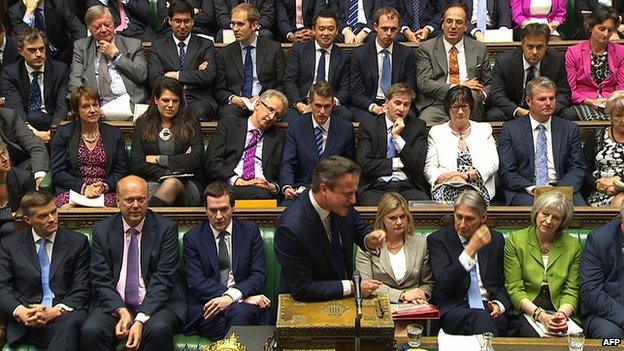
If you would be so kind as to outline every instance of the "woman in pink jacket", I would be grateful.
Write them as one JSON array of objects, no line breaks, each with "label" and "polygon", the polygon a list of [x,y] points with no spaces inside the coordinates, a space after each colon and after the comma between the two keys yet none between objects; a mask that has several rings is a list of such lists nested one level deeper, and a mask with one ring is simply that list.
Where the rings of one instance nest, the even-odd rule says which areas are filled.
[{"label": "woman in pink jacket", "polygon": [[572,93],[573,107],[581,120],[609,119],[604,111],[606,100],[614,91],[624,89],[624,46],[611,42],[610,37],[619,24],[619,16],[610,7],[598,6],[586,20],[586,26],[590,34],[590,39],[570,47],[566,53],[565,62],[569,85]]},{"label": "woman in pink jacket", "polygon": [[528,23],[535,22],[540,22],[548,25],[552,34],[558,35],[556,31],[559,26],[566,20],[566,14],[567,0],[510,0],[511,11],[514,24],[517,27],[524,28]]}]

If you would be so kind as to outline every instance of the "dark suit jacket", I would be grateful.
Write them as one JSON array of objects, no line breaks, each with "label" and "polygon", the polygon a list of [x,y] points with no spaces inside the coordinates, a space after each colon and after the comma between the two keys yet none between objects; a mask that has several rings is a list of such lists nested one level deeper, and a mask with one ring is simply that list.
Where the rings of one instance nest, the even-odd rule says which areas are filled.
[{"label": "dark suit jacket", "polygon": [[[377,53],[376,49],[375,40],[368,40],[364,45],[355,49],[350,67],[351,72],[350,76],[351,100],[351,105],[364,110],[368,112],[368,107],[372,104],[376,96],[379,82]],[[393,45],[393,51],[391,59],[392,71],[392,84],[400,82],[406,83],[416,90],[416,61],[412,49],[406,47],[396,42]]]},{"label": "dark suit jacket", "polygon": [[9,204],[12,212],[16,212],[19,208],[21,204],[21,200],[24,195],[30,190],[34,188],[34,180],[30,172],[25,171],[19,168],[12,167],[11,171],[9,171],[7,175],[7,179],[9,195]]},{"label": "dark suit jacket", "polygon": [[[158,136],[153,140],[143,140],[142,131],[135,127],[132,140],[132,148],[130,156],[130,173],[138,175],[151,182],[156,182],[160,177],[174,173],[193,173],[195,182],[200,183],[203,176],[201,166],[204,150],[204,142],[203,135],[200,130],[199,122],[195,122],[193,129],[195,132],[190,141],[185,143],[175,140],[175,153],[172,155],[168,155],[168,165],[157,165],[145,162],[145,155],[162,155],[158,143]],[[190,146],[192,152],[186,153]]]},{"label": "dark suit jacket", "polygon": [[[365,16],[367,21],[366,26],[368,28],[372,31],[374,31],[374,27],[375,15],[377,11],[382,5],[382,0],[362,0]],[[336,14],[339,16],[340,26],[340,33],[346,27],[348,27],[349,0],[338,0],[339,12]]]},{"label": "dark suit jacket", "polygon": [[[184,283],[179,272],[179,258],[178,227],[172,220],[148,210],[144,223],[141,241],[141,272],[146,288],[146,295],[138,311],[150,316],[162,309],[166,308],[173,312],[181,321],[185,320],[186,307]],[[119,308],[126,307],[131,310],[116,290],[116,286],[119,279],[123,256],[124,238],[122,215],[118,213],[95,224],[92,237],[91,260],[91,282],[94,296],[92,300],[94,307],[101,307],[105,313],[112,313]]]},{"label": "dark suit jacket", "polygon": [[[286,37],[288,33],[293,33],[297,30],[295,20],[295,0],[275,0],[275,4],[277,11],[276,15],[277,23],[282,41],[286,41]],[[318,12],[326,8],[326,1],[322,0],[303,0],[303,14],[304,28],[312,29],[313,25],[313,21]]]},{"label": "dark suit jacket", "polygon": [[[219,50],[217,57],[217,69],[215,85],[216,89],[215,96],[219,104],[224,105],[228,105],[228,98],[232,95],[240,95],[244,83],[243,62],[241,54],[240,42],[234,42]],[[283,51],[279,43],[258,37],[256,51],[256,68],[258,80],[262,87],[261,93],[269,89],[276,89],[283,92],[283,81],[285,61]]]},{"label": "dark suit jacket", "polygon": [[[230,16],[231,10],[239,4],[239,0],[214,0],[214,5],[217,24],[219,29],[231,29],[230,24],[231,20]],[[274,0],[251,0],[247,2],[257,7],[260,15],[259,21],[260,27],[270,31],[273,27],[273,21],[275,13],[275,5]]]},{"label": "dark suit jacket", "polygon": [[[440,30],[442,18],[444,12],[444,8],[446,4],[444,0],[421,0],[420,5],[420,27],[423,28],[428,25],[434,28],[434,30]],[[405,26],[412,27],[413,15],[412,0],[382,0],[382,6],[390,6],[395,8],[401,16],[401,26]]]},{"label": "dark suit jacket", "polygon": [[[70,190],[81,193],[82,187],[85,183],[84,177],[78,165],[78,149],[81,138],[80,120],[78,119],[70,123],[60,126],[55,134],[51,144],[51,167],[56,194]],[[104,181],[108,186],[111,192],[116,191],[117,182],[127,174],[128,169],[128,165],[124,139],[119,129],[106,123],[99,123],[99,129],[106,153],[106,176]]]},{"label": "dark suit jacket", "polygon": [[[45,0],[44,5],[44,13],[47,41],[61,52],[70,51],[64,56],[71,60],[71,52],[74,40],[86,37],[86,28],[76,16],[67,6],[62,0]],[[30,27],[22,20],[26,11],[26,7],[22,1],[19,1],[10,7],[8,15],[12,28],[14,34]]]},{"label": "dark suit jacket", "polygon": [[[374,119],[362,122],[360,126],[360,136],[356,154],[356,159],[362,170],[360,187],[361,191],[365,190],[380,177],[393,174],[392,160],[386,157],[387,153],[387,131],[385,119],[385,114]],[[420,119],[414,119],[405,122],[405,127],[400,135],[405,140],[406,144],[398,156],[404,164],[403,170],[414,188],[427,193],[427,181],[423,175],[423,171],[427,153],[427,131],[425,122]]]},{"label": "dark suit jacket", "polygon": [[617,219],[591,232],[587,239],[581,260],[579,293],[581,302],[581,314],[585,319],[586,326],[596,317],[603,318],[619,326],[624,322],[624,280],[622,276],[623,267],[622,258],[623,254],[621,248],[624,244],[624,236],[621,229],[621,219]]},{"label": "dark suit jacket", "polygon": [[[183,67],[180,67],[180,62],[178,53],[178,49],[174,41],[172,34],[168,34],[163,37],[154,41],[150,50],[148,70],[149,78],[152,88],[164,79],[164,74],[170,71],[179,71],[179,76],[178,81],[182,84],[186,86],[186,93],[189,98],[200,100],[208,101],[216,111],[217,104],[212,94],[212,88],[215,75],[215,67],[216,63],[214,46],[211,41],[192,34],[186,49],[186,58]],[[198,70],[198,68],[204,61],[208,61],[208,67],[204,70]]]},{"label": "dark suit jacket", "polygon": [[49,170],[49,159],[47,150],[42,141],[36,137],[26,126],[24,121],[18,118],[14,110],[6,108],[0,108],[0,137],[5,143],[14,166],[32,172]]},{"label": "dark suit jacket", "polygon": [[[487,0],[487,10],[489,16],[493,22],[492,26],[487,28],[497,29],[503,26],[512,30],[511,10],[509,0]],[[473,0],[463,0],[457,1],[453,1],[453,3],[459,2],[465,4],[468,10],[467,17],[469,22],[468,27],[466,32],[469,34],[476,28],[476,23],[471,23],[470,21],[473,15],[473,7],[474,5]]]},{"label": "dark suit jacket", "polygon": [[[193,33],[204,34],[213,36],[215,32],[216,24],[214,2],[214,0],[192,0],[188,2],[198,11],[194,16],[194,24],[192,30]],[[166,4],[172,1],[166,0],[157,0],[157,12],[160,22],[156,29],[158,37],[162,37],[165,33],[170,34],[171,32],[170,26],[168,22],[168,5]]]},{"label": "dark suit jacket", "polygon": [[[309,187],[311,183],[313,173],[321,159],[318,155],[316,147],[314,130],[311,113],[304,117],[296,119],[289,123],[286,133],[286,139],[283,150],[282,159],[282,165],[280,173],[280,188],[289,185],[296,189],[300,186]],[[332,116],[330,120],[329,131],[322,158],[326,158],[333,155],[339,155],[353,160],[355,157],[355,138],[352,124],[336,116]]]},{"label": "dark suit jacket", "polygon": [[[155,35],[149,25],[150,17],[150,0],[131,0],[126,5],[126,15],[129,21],[128,26],[125,30],[119,33],[124,36],[134,38],[140,39],[144,41],[151,41]],[[120,17],[118,5],[116,0],[108,0],[108,4],[107,6],[112,14],[115,28],[120,25]],[[103,5],[99,0],[87,0],[87,4],[86,8],[96,5]]]},{"label": "dark suit jacket", "polygon": [[[229,288],[220,283],[220,273],[217,247],[215,237],[208,221],[204,221],[201,225],[194,228],[184,236],[184,256],[186,280],[188,288],[187,299],[187,328],[191,328],[197,322],[203,319],[203,307],[210,299],[221,296]],[[233,218],[231,259],[232,263],[232,270],[235,283],[232,287],[242,292],[242,298],[263,293],[266,281],[266,275],[265,254],[261,235],[258,226],[254,223]]]},{"label": "dark suit jacket", "polygon": [[[227,182],[231,177],[235,175],[234,170],[244,154],[247,129],[247,119],[235,118],[226,118],[219,121],[216,132],[212,137],[209,143],[207,151],[206,167],[207,175],[211,181],[219,180]],[[262,162],[263,170],[266,180],[272,183],[278,183],[282,153],[284,144],[284,132],[280,130],[276,125],[263,132]]]},{"label": "dark suit jacket", "polygon": [[[350,279],[353,273],[353,242],[365,250],[364,237],[371,232],[372,228],[353,207],[349,208],[347,215],[342,217],[330,212],[331,231],[338,230],[342,244],[342,252],[345,262],[332,262],[330,254],[331,246],[321,220],[318,214],[310,202],[309,191],[305,191],[291,204],[287,207],[280,218],[275,235],[275,249],[277,258],[282,268],[281,274],[280,293],[291,293],[294,299],[304,301],[322,301],[343,298],[343,289],[341,280]],[[342,271],[346,271],[347,276],[343,276]]]},{"label": "dark suit jacket", "polygon": [[[515,50],[504,52],[496,56],[495,64],[492,70],[491,101],[492,105],[501,109],[504,113],[504,117],[509,120],[514,118],[513,111],[523,103],[524,89],[523,80],[524,80],[523,57],[522,47]],[[540,64],[540,70],[539,75],[547,77],[554,81],[557,85],[557,93],[556,97],[557,103],[556,113],[560,112],[562,109],[571,105],[571,97],[570,89],[567,82],[567,72],[566,74],[564,55],[555,49],[549,48]]]},{"label": "dark suit jacket", "polygon": [[2,54],[2,64],[0,65],[2,68],[7,66],[13,63],[18,61],[21,57],[18,52],[18,46],[16,41],[13,37],[5,36],[6,44],[4,50]]},{"label": "dark suit jacket", "polygon": [[[41,270],[32,233],[32,228],[29,227],[4,238],[0,244],[0,307],[5,316],[11,316],[15,308],[21,305],[40,304],[42,299]],[[77,310],[88,308],[90,291],[89,286],[89,244],[86,236],[75,232],[59,228],[56,233],[50,264],[50,287],[54,294],[53,305],[62,303]],[[7,343],[13,343],[23,336],[26,328],[14,318],[7,318],[8,323],[7,334]]]},{"label": "dark suit jacket", "polygon": [[[61,62],[48,59],[45,64],[45,68],[43,76],[44,89],[43,93],[44,97],[45,108],[47,112],[53,119],[52,124],[57,125],[61,121],[66,119],[68,110],[66,98],[68,92],[69,66]],[[12,108],[23,121],[27,121],[29,100],[30,84],[32,77],[28,74],[25,61],[21,58],[19,61],[3,68],[0,80],[0,85],[6,97],[6,107]]]},{"label": "dark suit jacket", "polygon": [[[533,136],[529,117],[525,118],[519,118],[508,122],[504,124],[498,144],[499,160],[499,173],[503,190],[508,205],[516,193],[520,192],[525,193],[527,187],[535,185],[535,160]],[[579,128],[577,124],[557,117],[552,117],[551,127],[552,144],[555,169],[559,180],[558,185],[566,185],[573,186],[575,192],[579,191],[585,175],[585,162],[580,142]]]},{"label": "dark suit jacket", "polygon": [[[295,105],[308,97],[313,81],[316,76],[315,65],[316,50],[314,39],[304,43],[298,43],[294,44],[288,59],[284,76],[284,80],[285,92],[291,104]],[[341,105],[346,105],[350,96],[349,81],[349,70],[350,54],[346,52],[336,45],[333,45],[329,56],[324,58],[329,60],[328,82],[333,86],[335,96],[339,99]]]},{"label": "dark suit jacket", "polygon": [[[435,232],[427,237],[427,245],[429,250],[431,266],[435,280],[435,284],[431,301],[437,304],[443,314],[449,310],[467,303],[467,294],[470,284],[470,272],[465,270],[458,259],[464,248],[454,226],[450,225]],[[507,314],[511,314],[513,307],[505,288],[504,265],[504,247],[505,241],[501,233],[491,230],[492,241],[478,253],[479,274],[484,287],[490,295],[490,301],[495,300],[500,301],[504,306]]]}]

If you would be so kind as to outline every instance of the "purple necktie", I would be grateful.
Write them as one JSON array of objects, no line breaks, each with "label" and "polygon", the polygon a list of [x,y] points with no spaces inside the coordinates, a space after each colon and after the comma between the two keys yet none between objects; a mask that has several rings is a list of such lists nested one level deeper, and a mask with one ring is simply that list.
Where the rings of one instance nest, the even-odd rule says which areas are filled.
[{"label": "purple necktie", "polygon": [[134,228],[130,228],[128,231],[131,237],[129,248],[128,250],[125,292],[125,301],[127,305],[135,311],[137,311],[140,305],[139,286],[139,282],[140,276],[139,272],[140,268],[139,241],[138,234],[140,233]]},{"label": "purple necktie", "polygon": [[243,173],[242,178],[246,180],[255,179],[255,159],[257,143],[258,143],[260,135],[259,131],[256,129],[252,129],[252,136],[245,150],[243,158]]}]

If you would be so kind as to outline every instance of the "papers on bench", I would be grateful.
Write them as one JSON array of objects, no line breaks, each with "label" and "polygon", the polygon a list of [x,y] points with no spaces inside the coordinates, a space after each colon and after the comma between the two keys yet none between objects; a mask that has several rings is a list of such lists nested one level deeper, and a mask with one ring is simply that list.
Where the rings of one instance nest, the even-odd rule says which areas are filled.
[{"label": "papers on bench", "polygon": [[453,335],[447,334],[440,328],[437,338],[439,351],[455,351],[459,350],[466,351],[480,351],[481,349],[480,343],[478,337],[482,337],[479,335]]},{"label": "papers on bench", "polygon": [[166,179],[171,178],[190,178],[194,176],[194,174],[190,173],[182,173],[180,174],[172,174],[161,176],[158,181],[160,182]]},{"label": "papers on bench", "polygon": [[132,118],[133,114],[130,103],[130,95],[126,93],[107,103],[102,106],[101,109],[105,117],[105,120],[114,121],[126,121]]},{"label": "papers on bench", "polygon": [[69,198],[69,204],[87,207],[105,207],[104,196],[103,194],[96,198],[89,198],[70,189]]},{"label": "papers on bench", "polygon": [[439,319],[439,311],[435,305],[425,304],[420,304],[420,305],[408,303],[391,303],[392,316],[394,320],[408,320],[431,319]]},{"label": "papers on bench", "polygon": [[497,29],[487,29],[484,34],[486,43],[512,42],[513,42],[513,30],[504,27]]},{"label": "papers on bench", "polygon": [[542,323],[534,321],[532,317],[527,314],[523,314],[525,318],[537,333],[542,337],[558,337],[563,336],[568,334],[577,333],[583,332],[582,328],[571,319],[567,320],[568,329],[567,334],[554,334],[548,331],[546,327],[544,327]]}]

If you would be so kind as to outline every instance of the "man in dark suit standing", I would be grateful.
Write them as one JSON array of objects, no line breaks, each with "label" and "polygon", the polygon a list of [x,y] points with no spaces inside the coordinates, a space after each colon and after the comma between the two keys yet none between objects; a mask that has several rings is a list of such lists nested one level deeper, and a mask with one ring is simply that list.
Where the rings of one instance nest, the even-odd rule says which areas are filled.
[{"label": "man in dark suit standing", "polygon": [[283,90],[283,80],[285,61],[283,52],[280,44],[266,39],[257,37],[256,32],[259,22],[259,12],[252,4],[243,3],[235,7],[231,14],[233,31],[237,41],[230,44],[220,50],[217,56],[217,77],[215,82],[216,88],[215,97],[221,106],[219,114],[222,117],[235,116],[245,119],[251,112],[251,105],[250,101],[269,89]]},{"label": "man in dark suit standing", "polygon": [[310,93],[310,100],[311,114],[288,123],[286,139],[282,156],[282,162],[280,174],[280,183],[285,199],[281,205],[286,206],[300,195],[305,189],[309,188],[314,170],[321,159],[336,155],[342,156],[353,160],[355,156],[355,138],[352,124],[340,118],[333,117],[334,95],[331,85],[327,82],[321,82],[312,86]]},{"label": "man in dark suit standing", "polygon": [[279,192],[279,171],[284,141],[284,133],[274,124],[284,112],[288,103],[287,99],[281,92],[274,90],[267,90],[256,100],[253,114],[248,119],[232,118],[222,118],[219,122],[216,132],[211,139],[207,150],[206,169],[207,173],[212,179],[227,182],[233,186],[236,199],[274,199]]},{"label": "man in dark suit standing", "polygon": [[[336,155],[322,160],[314,172],[311,189],[304,192],[286,209],[280,218],[275,235],[275,249],[277,258],[282,268],[280,287],[280,293],[290,293],[294,299],[302,301],[323,301],[341,298],[353,294],[354,287],[351,277],[353,273],[353,243],[366,250],[380,248],[385,243],[386,233],[380,229],[371,232],[372,228],[353,207],[355,201],[359,179],[359,167],[351,160]],[[361,285],[363,297],[368,296],[382,284],[376,280],[364,280]]]},{"label": "man in dark suit standing", "polygon": [[172,30],[172,34],[168,34],[152,43],[149,59],[148,72],[152,87],[156,86],[164,77],[175,79],[183,85],[187,107],[192,114],[201,120],[207,120],[216,118],[217,104],[212,94],[212,86],[215,74],[216,65],[214,47],[211,41],[198,36],[191,31],[194,25],[194,10],[191,4],[185,0],[175,0],[170,5],[168,9],[170,23]]},{"label": "man in dark suit standing", "polygon": [[18,34],[19,52],[22,57],[19,61],[4,68],[0,80],[0,85],[6,97],[6,106],[13,109],[35,135],[47,144],[50,140],[50,127],[66,119],[68,110],[66,100],[68,87],[69,67],[64,63],[46,58],[46,35],[37,29],[27,28]]},{"label": "man in dark suit standing", "polygon": [[578,124],[554,116],[556,101],[556,85],[550,78],[539,76],[530,81],[526,88],[526,100],[529,106],[528,116],[507,122],[503,127],[498,144],[500,181],[507,205],[532,206],[534,199],[535,189],[539,186],[572,186],[574,190],[574,205],[579,206],[587,205],[579,192],[585,176],[585,161],[581,144]]},{"label": "man in dark suit standing", "polygon": [[291,104],[285,117],[286,121],[290,122],[309,113],[311,109],[308,95],[313,84],[324,82],[329,82],[336,93],[334,97],[335,103],[333,110],[334,115],[352,122],[354,114],[345,106],[348,101],[350,93],[349,84],[349,67],[350,55],[334,44],[338,31],[338,20],[335,14],[324,10],[315,17],[314,26],[315,39],[304,43],[295,43],[287,61],[284,78],[285,92]]},{"label": "man in dark suit standing", "polygon": [[150,13],[150,0],[87,0],[87,8],[97,5],[102,5],[108,7],[113,17],[115,31],[121,35],[126,37],[138,39],[142,41],[152,41],[154,38],[154,31],[149,27]]},{"label": "man in dark suit standing", "polygon": [[427,193],[427,183],[422,171],[424,167],[427,151],[427,134],[426,125],[420,118],[406,122],[415,93],[408,84],[398,83],[391,86],[388,92],[385,104],[386,113],[376,119],[365,121],[360,125],[360,136],[356,155],[357,161],[362,169],[362,182],[359,195],[358,204],[365,206],[375,206],[384,194],[390,191],[399,192],[407,200],[429,200]]},{"label": "man in dark suit standing", "polygon": [[[251,0],[245,2],[254,5],[259,12],[258,30],[258,36],[269,40],[273,40],[273,35],[271,31],[273,27],[273,22],[275,15],[275,2],[272,0]],[[214,0],[214,5],[217,25],[219,29],[216,36],[216,42],[223,42],[223,30],[231,30],[230,24],[232,20],[230,16],[232,9],[240,3],[238,0]]]},{"label": "man in dark suit standing", "polygon": [[45,34],[48,39],[46,44],[50,54],[50,58],[70,64],[72,57],[73,42],[78,39],[86,37],[86,28],[69,8],[66,0],[27,0],[25,1],[18,1],[10,7],[8,15],[14,33],[19,33],[27,28],[34,28],[38,29]]},{"label": "man in dark suit standing", "polygon": [[[291,43],[308,41],[313,38],[313,32],[312,27],[315,16],[322,10],[327,8],[325,0],[276,0],[276,16],[277,24],[281,41],[291,42]],[[329,0],[331,5],[330,8],[334,8],[335,0]]]},{"label": "man in dark suit standing", "polygon": [[579,292],[581,303],[580,311],[584,319],[583,328],[589,338],[624,338],[624,296],[621,291],[624,283],[624,278],[621,273],[624,269],[623,251],[624,237],[622,226],[622,219],[619,218],[591,232],[587,239],[580,266],[580,279]]},{"label": "man in dark suit standing", "polygon": [[146,181],[136,176],[127,176],[117,183],[117,202],[120,212],[95,224],[92,236],[91,263],[91,282],[94,294],[92,301],[93,307],[82,328],[80,339],[80,350],[114,350],[118,339],[128,338],[125,347],[132,350],[174,350],[173,338],[184,323],[186,310],[184,284],[179,272],[178,228],[174,222],[147,209],[148,189]]},{"label": "man in dark suit standing", "polygon": [[399,30],[399,13],[392,7],[382,7],[376,12],[374,27],[377,33],[375,40],[370,40],[354,51],[350,67],[351,107],[355,121],[373,120],[373,116],[382,115],[387,91],[392,84],[401,82],[409,84],[412,88],[416,89],[416,61],[412,50],[394,42]]},{"label": "man in dark suit standing", "polygon": [[31,344],[39,349],[77,351],[80,325],[86,317],[89,300],[89,244],[86,236],[78,233],[58,228],[58,216],[54,196],[44,191],[31,191],[22,198],[21,206],[28,228],[8,236],[1,241],[0,248],[0,307],[4,315],[8,317],[7,342],[12,348],[24,343]]},{"label": "man in dark suit standing", "polygon": [[374,22],[376,13],[382,5],[382,0],[362,0],[361,3],[357,0],[339,0],[339,11],[340,33],[343,35],[345,44],[361,44],[368,38],[375,36],[368,36],[374,29]]},{"label": "man in dark suit standing", "polygon": [[455,201],[454,210],[454,226],[447,226],[428,236],[427,241],[435,283],[431,301],[439,306],[441,312],[440,327],[448,334],[470,335],[490,332],[497,336],[504,335],[508,328],[512,314],[512,305],[505,288],[505,283],[503,262],[505,241],[501,233],[489,230],[485,224],[487,207],[482,197],[475,190],[468,190],[459,195]]},{"label": "man in dark suit standing", "polygon": [[266,280],[265,254],[261,234],[255,223],[232,218],[235,200],[232,190],[226,183],[217,181],[210,184],[205,191],[207,221],[187,233],[184,238],[184,257],[187,286],[187,322],[185,332],[198,334],[213,340],[222,339],[232,325],[255,325],[268,323],[270,301],[263,293]]},{"label": "man in dark suit standing", "polygon": [[564,56],[559,50],[548,48],[548,43],[550,36],[550,30],[547,25],[539,23],[530,23],[522,29],[522,48],[504,52],[496,56],[495,64],[492,70],[492,78],[490,106],[486,113],[486,120],[509,120],[519,117],[527,116],[529,112],[525,97],[525,87],[529,81],[538,76],[548,77],[556,83],[557,89],[555,114],[570,119],[570,114],[574,111],[569,108],[571,104],[571,94],[567,79]]},{"label": "man in dark suit standing", "polygon": [[407,42],[419,43],[439,34],[441,20],[444,9],[445,1],[439,0],[391,0],[385,4],[394,8],[402,14],[401,19],[401,27],[398,41]]}]

